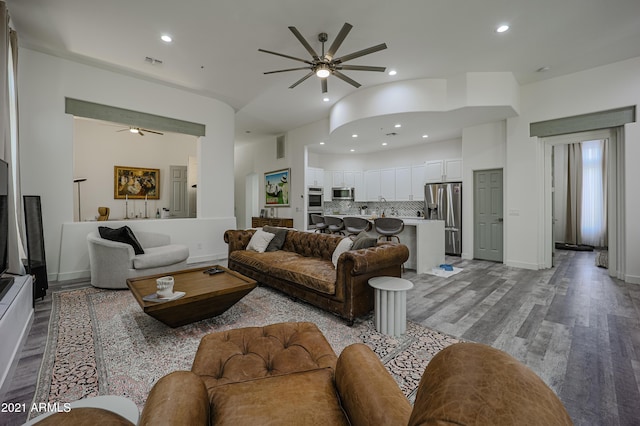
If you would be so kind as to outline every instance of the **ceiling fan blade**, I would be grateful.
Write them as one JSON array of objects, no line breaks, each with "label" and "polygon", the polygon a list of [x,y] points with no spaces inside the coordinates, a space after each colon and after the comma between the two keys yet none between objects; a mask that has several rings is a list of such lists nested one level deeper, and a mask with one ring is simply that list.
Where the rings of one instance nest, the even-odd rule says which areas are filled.
[{"label": "ceiling fan blade", "polygon": [[275,55],[279,56],[298,61],[306,63],[310,65],[314,64],[310,61],[303,59],[291,56],[284,54],[271,51],[263,49],[258,49],[258,51]]},{"label": "ceiling fan blade", "polygon": [[370,66],[348,65],[340,65],[336,67],[336,69],[349,70],[364,71],[368,71],[385,72],[386,68],[384,67]]},{"label": "ceiling fan blade", "polygon": [[354,27],[348,23],[345,23],[333,42],[329,49],[325,55],[325,59],[331,60],[352,28]]},{"label": "ceiling fan blade", "polygon": [[305,48],[315,60],[319,60],[319,56],[316,52],[307,41],[295,27],[289,25],[289,29]]},{"label": "ceiling fan blade", "polygon": [[347,61],[366,55],[382,50],[386,49],[387,45],[384,43],[378,45],[349,54],[335,59],[334,62],[339,63],[347,62]]},{"label": "ceiling fan blade", "polygon": [[139,128],[138,133],[140,136],[144,136],[144,134]]},{"label": "ceiling fan blade", "polygon": [[122,130],[117,130],[117,132],[129,131],[131,129],[120,129]]},{"label": "ceiling fan blade", "polygon": [[339,78],[357,88],[359,88],[361,85],[357,82],[347,76],[336,70],[336,71],[333,72],[333,75]]},{"label": "ceiling fan blade", "polygon": [[138,130],[142,131],[144,130],[146,132],[160,135],[164,135],[162,134],[164,133],[148,129],[142,129],[142,128]]},{"label": "ceiling fan blade", "polygon": [[287,72],[291,71],[307,69],[311,69],[313,67],[300,67],[298,68],[294,68],[278,70],[270,71],[262,73],[265,74],[270,74],[283,72]]},{"label": "ceiling fan blade", "polygon": [[294,88],[301,83],[313,75],[315,75],[314,74],[313,70],[296,82],[289,87],[290,89]]},{"label": "ceiling fan blade", "polygon": [[327,82],[327,78],[323,78],[322,77],[321,82],[322,93],[327,93],[328,91]]}]

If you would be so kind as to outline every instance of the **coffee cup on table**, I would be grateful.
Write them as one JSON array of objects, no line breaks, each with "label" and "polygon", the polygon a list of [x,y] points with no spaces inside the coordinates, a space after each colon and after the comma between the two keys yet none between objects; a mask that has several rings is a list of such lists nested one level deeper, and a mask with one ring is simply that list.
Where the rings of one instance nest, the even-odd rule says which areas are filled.
[{"label": "coffee cup on table", "polygon": [[167,298],[173,296],[174,277],[170,276],[166,276],[157,279],[157,296],[163,298]]}]

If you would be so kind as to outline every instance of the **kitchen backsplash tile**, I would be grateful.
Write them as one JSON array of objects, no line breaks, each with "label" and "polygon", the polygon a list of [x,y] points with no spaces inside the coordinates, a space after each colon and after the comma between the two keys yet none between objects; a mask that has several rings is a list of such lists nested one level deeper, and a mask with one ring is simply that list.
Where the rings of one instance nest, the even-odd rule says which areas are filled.
[{"label": "kitchen backsplash tile", "polygon": [[424,201],[401,201],[379,202],[364,202],[342,201],[332,201],[324,203],[325,214],[360,215],[362,207],[366,207],[366,214],[375,214],[380,216],[384,210],[385,216],[418,217],[418,212],[420,213],[420,217],[424,217]]}]

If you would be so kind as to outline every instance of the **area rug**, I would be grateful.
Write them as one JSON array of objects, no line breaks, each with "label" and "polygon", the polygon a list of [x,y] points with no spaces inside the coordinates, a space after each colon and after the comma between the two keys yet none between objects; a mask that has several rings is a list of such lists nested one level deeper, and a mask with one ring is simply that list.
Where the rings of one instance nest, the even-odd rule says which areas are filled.
[{"label": "area rug", "polygon": [[450,271],[440,268],[432,268],[431,270],[427,271],[427,275],[428,274],[440,277],[447,278],[457,274],[463,271],[463,268],[451,267],[454,268]]},{"label": "area rug", "polygon": [[441,349],[459,340],[408,321],[405,335],[396,338],[375,332],[372,315],[358,319],[351,328],[341,319],[304,303],[295,301],[276,291],[258,286],[234,306],[218,317],[173,329],[166,326],[143,312],[128,290],[119,291],[90,288],[54,293],[49,334],[33,402],[61,403],[106,394],[123,396],[131,399],[142,409],[150,389],[159,378],[175,370],[189,370],[200,340],[205,334],[236,328],[292,321],[307,321],[315,323],[325,335],[337,354],[352,343],[363,342],[375,351],[407,397],[412,401],[421,376],[429,360]]}]

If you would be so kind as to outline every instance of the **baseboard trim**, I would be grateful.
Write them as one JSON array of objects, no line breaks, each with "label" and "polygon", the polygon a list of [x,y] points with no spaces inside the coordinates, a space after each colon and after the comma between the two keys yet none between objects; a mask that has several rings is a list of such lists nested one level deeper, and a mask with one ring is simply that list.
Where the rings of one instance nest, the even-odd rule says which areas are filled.
[{"label": "baseboard trim", "polygon": [[516,261],[507,260],[505,263],[506,266],[519,268],[523,269],[536,270],[545,269],[539,265],[533,263],[529,263]]}]

